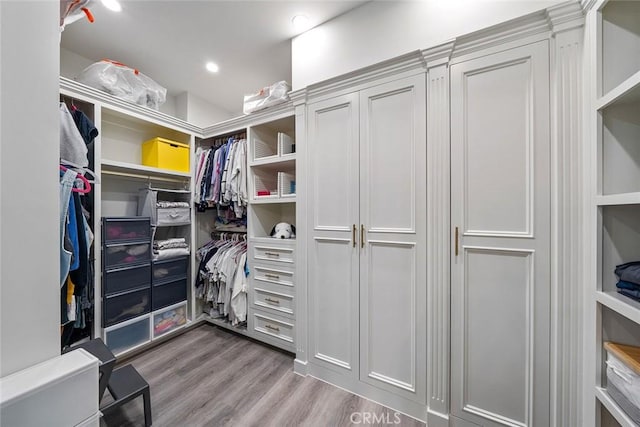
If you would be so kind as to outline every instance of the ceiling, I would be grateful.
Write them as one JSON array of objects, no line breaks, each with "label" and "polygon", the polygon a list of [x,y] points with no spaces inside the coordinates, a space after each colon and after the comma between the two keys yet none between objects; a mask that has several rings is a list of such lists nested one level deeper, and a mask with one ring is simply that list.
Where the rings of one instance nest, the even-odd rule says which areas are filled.
[{"label": "ceiling", "polygon": [[[290,20],[296,13],[309,16],[311,26],[316,26],[365,3],[361,0],[321,1],[270,1],[216,0],[182,1],[120,0],[123,10],[118,13],[107,10],[99,0],[95,0],[89,5],[96,20],[92,25],[85,19],[67,26],[62,34],[61,47],[93,61],[108,58],[119,61],[136,68],[168,89],[168,95],[175,96],[186,91],[194,94],[234,115],[241,113],[244,94],[256,92],[260,88],[281,80],[291,81],[291,38],[297,34]],[[204,68],[207,60],[219,64],[220,71],[214,75]]]}]

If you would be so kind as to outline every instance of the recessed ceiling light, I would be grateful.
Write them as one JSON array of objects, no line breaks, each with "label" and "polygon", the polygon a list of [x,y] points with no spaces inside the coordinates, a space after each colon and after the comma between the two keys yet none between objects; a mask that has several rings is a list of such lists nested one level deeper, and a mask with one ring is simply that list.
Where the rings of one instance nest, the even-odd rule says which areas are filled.
[{"label": "recessed ceiling light", "polygon": [[119,12],[123,9],[122,8],[118,0],[101,0],[103,5],[108,9],[112,11]]},{"label": "recessed ceiling light", "polygon": [[295,29],[298,30],[303,31],[309,29],[310,23],[308,16],[302,14],[298,14],[293,17],[291,21]]},{"label": "recessed ceiling light", "polygon": [[219,66],[213,62],[207,62],[206,64],[206,68],[209,72],[213,73],[217,73],[219,70]]}]

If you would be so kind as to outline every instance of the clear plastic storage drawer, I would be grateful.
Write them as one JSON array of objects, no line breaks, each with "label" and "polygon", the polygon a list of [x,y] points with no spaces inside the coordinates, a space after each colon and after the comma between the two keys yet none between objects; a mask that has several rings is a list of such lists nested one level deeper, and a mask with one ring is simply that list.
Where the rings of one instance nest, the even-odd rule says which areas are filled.
[{"label": "clear plastic storage drawer", "polygon": [[187,299],[187,280],[185,276],[181,279],[161,284],[153,285],[152,298],[153,301],[152,306],[154,311],[166,307],[183,301]]},{"label": "clear plastic storage drawer", "polygon": [[103,220],[103,239],[105,243],[123,242],[132,241],[139,241],[150,240],[151,236],[150,218],[146,217],[111,218],[106,217]]},{"label": "clear plastic storage drawer", "polygon": [[104,327],[110,326],[150,312],[150,294],[151,288],[149,287],[144,289],[108,296],[104,300]]},{"label": "clear plastic storage drawer", "polygon": [[107,347],[116,355],[124,352],[135,347],[150,341],[150,319],[148,315],[139,320],[131,322],[126,325],[107,329],[105,332],[105,339]]},{"label": "clear plastic storage drawer", "polygon": [[153,314],[153,334],[154,338],[160,336],[178,328],[186,324],[187,320],[186,309],[186,304],[181,304],[181,305],[168,308],[162,311]]},{"label": "clear plastic storage drawer", "polygon": [[129,243],[125,244],[108,244],[104,249],[104,268],[117,267],[123,267],[148,262],[151,260],[150,243]]},{"label": "clear plastic storage drawer", "polygon": [[153,262],[153,283],[165,283],[172,280],[183,278],[187,275],[189,257],[182,257],[173,259]]},{"label": "clear plastic storage drawer", "polygon": [[104,294],[108,295],[142,287],[151,285],[151,265],[146,263],[146,265],[130,267],[116,268],[105,271],[103,280],[104,282]]}]

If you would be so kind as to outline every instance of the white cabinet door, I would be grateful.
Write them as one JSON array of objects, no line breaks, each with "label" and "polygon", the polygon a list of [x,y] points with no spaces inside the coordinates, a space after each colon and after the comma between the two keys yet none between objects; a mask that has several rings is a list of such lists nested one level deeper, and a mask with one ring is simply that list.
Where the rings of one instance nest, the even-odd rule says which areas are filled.
[{"label": "white cabinet door", "polygon": [[550,293],[550,168],[549,93],[549,62],[548,43],[544,41],[451,65],[452,227],[459,228],[458,253],[452,257],[452,293],[451,382],[452,415],[482,426],[548,426],[550,422],[549,401]]},{"label": "white cabinet door", "polygon": [[360,92],[360,264],[360,380],[421,403],[425,403],[426,375],[426,164],[426,92],[425,75],[421,74],[368,89]]},{"label": "white cabinet door", "polygon": [[359,224],[358,153],[359,130],[358,123],[358,94],[351,94],[308,105],[308,162],[309,167],[308,222],[310,226],[308,256],[309,345],[312,362],[353,377],[357,376],[358,310],[358,287],[359,281],[357,236],[355,228]]}]

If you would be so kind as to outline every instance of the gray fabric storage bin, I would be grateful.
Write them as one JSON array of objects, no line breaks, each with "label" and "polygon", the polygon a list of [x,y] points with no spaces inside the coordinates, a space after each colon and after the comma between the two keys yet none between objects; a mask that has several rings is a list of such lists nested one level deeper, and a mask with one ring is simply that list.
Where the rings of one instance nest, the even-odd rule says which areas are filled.
[{"label": "gray fabric storage bin", "polygon": [[[138,216],[150,217],[151,221],[151,226],[166,226],[185,225],[190,224],[191,214],[191,207],[165,208],[157,208],[157,202],[159,201],[158,194],[161,193],[188,194],[178,190],[174,191],[168,190],[164,191],[155,189],[148,188],[139,190],[138,203]],[[184,200],[164,200],[160,199],[160,201],[186,201]]]}]

